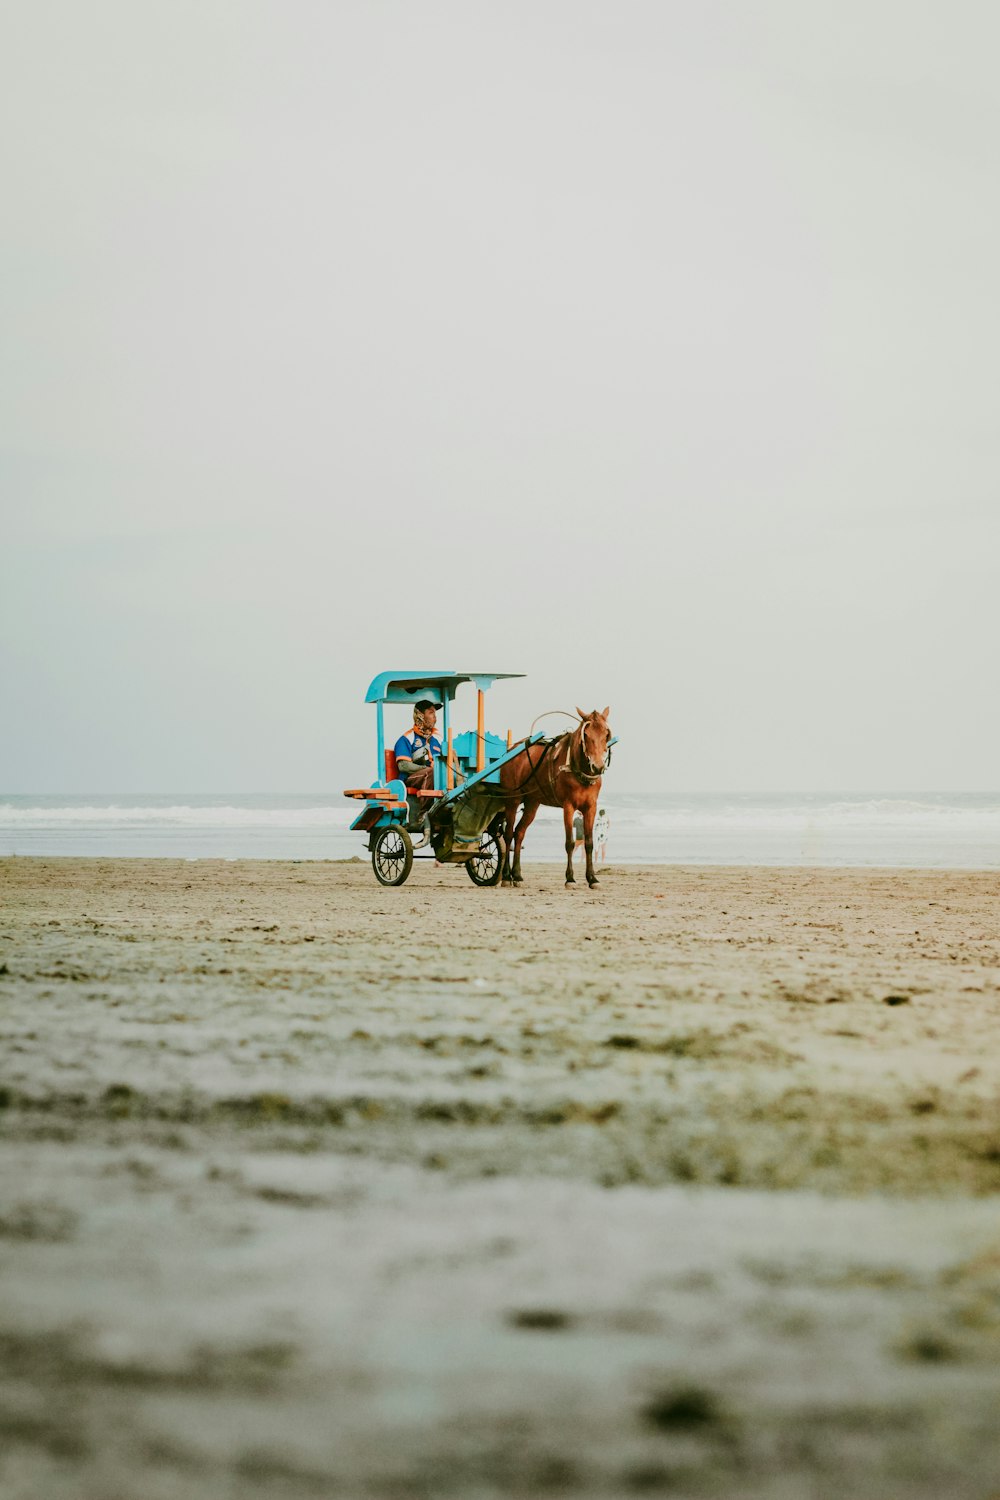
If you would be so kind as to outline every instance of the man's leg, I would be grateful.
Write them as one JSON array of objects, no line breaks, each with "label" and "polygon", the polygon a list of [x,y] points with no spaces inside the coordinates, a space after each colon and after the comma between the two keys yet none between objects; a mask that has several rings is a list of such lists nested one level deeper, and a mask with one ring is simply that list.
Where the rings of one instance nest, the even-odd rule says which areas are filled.
[{"label": "man's leg", "polygon": [[425,799],[408,794],[415,790],[430,790],[433,785],[433,766],[428,766],[412,773],[407,779],[408,801],[408,822],[414,829],[422,826],[427,805]]}]

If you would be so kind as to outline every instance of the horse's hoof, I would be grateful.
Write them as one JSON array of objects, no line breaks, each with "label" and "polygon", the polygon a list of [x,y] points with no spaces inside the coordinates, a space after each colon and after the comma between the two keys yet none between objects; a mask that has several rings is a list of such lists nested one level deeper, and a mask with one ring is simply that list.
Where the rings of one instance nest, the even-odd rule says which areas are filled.
[{"label": "horse's hoof", "polygon": [[599,885],[599,881],[596,879],[588,881],[588,884],[591,889],[593,889]]}]

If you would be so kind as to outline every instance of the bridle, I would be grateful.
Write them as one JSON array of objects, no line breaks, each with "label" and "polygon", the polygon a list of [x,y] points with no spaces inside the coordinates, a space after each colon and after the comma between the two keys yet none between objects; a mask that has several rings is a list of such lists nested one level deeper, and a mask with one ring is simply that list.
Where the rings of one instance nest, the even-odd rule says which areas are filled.
[{"label": "bridle", "polygon": [[606,745],[604,761],[599,767],[591,760],[586,748],[585,729],[590,720],[582,720],[579,729],[580,740],[579,745],[581,762],[579,766],[572,764],[573,746],[577,731],[572,732],[570,738],[570,746],[565,769],[570,771],[573,776],[585,784],[591,785],[600,780],[611,764],[611,747]]},{"label": "bridle", "polygon": [[[526,744],[524,752],[530,767],[529,776],[516,788],[505,789],[508,799],[521,798],[533,782],[540,790],[539,773],[546,757],[557,750],[564,740],[568,740],[565,763],[550,774],[551,785],[550,792],[555,796],[555,777],[565,770],[584,785],[592,785],[601,780],[611,762],[611,746],[607,747],[603,764],[598,767],[591,761],[585,747],[584,727],[589,720],[583,720],[578,730],[569,731],[543,747],[536,761],[532,761],[531,754],[532,746]],[[580,764],[574,764],[574,744],[578,731],[580,735]]]}]

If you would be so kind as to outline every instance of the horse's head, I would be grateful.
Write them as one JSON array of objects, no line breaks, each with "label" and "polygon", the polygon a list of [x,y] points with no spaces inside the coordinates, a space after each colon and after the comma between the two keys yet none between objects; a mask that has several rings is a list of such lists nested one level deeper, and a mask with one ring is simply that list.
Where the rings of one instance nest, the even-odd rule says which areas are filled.
[{"label": "horse's head", "polygon": [[609,743],[613,736],[608,721],[608,717],[610,710],[608,705],[602,712],[595,710],[588,714],[577,708],[577,712],[581,720],[580,737],[582,755],[592,774],[598,775],[606,768],[609,757]]}]

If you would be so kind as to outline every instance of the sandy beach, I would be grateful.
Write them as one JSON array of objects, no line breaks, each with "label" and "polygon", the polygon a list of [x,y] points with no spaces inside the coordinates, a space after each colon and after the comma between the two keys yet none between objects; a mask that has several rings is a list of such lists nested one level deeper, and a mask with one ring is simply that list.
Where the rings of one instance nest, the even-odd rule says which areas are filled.
[{"label": "sandy beach", "polygon": [[995,873],[608,867],[597,892],[564,890],[559,869],[530,865],[522,889],[475,890],[460,870],[421,866],[400,890],[380,889],[367,863],[15,859],[0,862],[0,1489],[6,1500],[194,1500],[199,1497],[627,1495],[985,1500],[1000,1490],[1000,943]]}]

